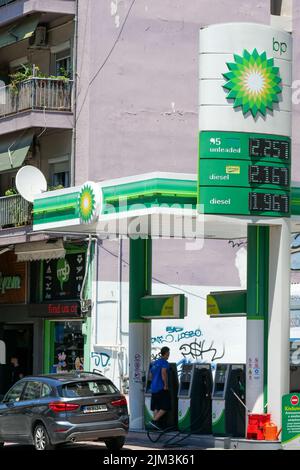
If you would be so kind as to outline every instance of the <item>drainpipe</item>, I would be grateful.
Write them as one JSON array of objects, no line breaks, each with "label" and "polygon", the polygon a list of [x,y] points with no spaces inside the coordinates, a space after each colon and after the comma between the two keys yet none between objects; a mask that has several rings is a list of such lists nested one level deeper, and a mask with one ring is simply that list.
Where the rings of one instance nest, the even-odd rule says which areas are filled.
[{"label": "drainpipe", "polygon": [[78,52],[78,22],[79,4],[79,0],[76,0],[76,8],[74,22],[74,31],[73,54],[73,88],[72,93],[73,115],[73,119],[72,142],[71,156],[70,167],[70,186],[75,186],[75,168],[76,146],[76,126],[77,104],[77,68],[78,60],[77,56]]}]

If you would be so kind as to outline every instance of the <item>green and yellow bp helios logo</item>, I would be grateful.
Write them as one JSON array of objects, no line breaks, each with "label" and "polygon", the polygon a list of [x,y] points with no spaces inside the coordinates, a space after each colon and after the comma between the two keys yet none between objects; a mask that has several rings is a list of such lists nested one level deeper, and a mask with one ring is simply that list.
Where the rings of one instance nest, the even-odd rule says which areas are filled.
[{"label": "green and yellow bp helios logo", "polygon": [[279,67],[275,67],[273,58],[268,59],[266,52],[259,54],[256,48],[251,54],[245,49],[242,56],[234,54],[234,62],[226,63],[229,71],[222,76],[226,79],[226,84],[222,87],[228,91],[227,100],[233,100],[235,108],[241,108],[244,115],[250,112],[254,118],[258,115],[266,116],[267,110],[273,110],[275,104],[279,102],[280,96],[282,92],[282,82]]},{"label": "green and yellow bp helios logo", "polygon": [[79,215],[82,223],[89,224],[94,222],[99,215],[99,208],[101,199],[100,195],[102,190],[96,184],[91,182],[86,182],[82,187],[79,195],[79,199],[78,203],[79,207]]}]

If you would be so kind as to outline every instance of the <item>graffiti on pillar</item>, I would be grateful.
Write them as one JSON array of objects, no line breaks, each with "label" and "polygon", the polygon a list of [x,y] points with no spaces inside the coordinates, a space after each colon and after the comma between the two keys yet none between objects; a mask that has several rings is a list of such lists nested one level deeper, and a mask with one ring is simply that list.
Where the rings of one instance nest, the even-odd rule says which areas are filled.
[{"label": "graffiti on pillar", "polygon": [[206,346],[206,340],[200,341],[202,340],[196,340],[190,343],[186,343],[180,346],[179,350],[182,356],[186,358],[186,357],[191,358],[195,360],[205,360],[211,362],[221,359],[225,356],[225,346],[223,345],[222,353],[217,350],[214,346],[213,340],[210,345]]},{"label": "graffiti on pillar", "polygon": [[234,249],[236,248],[247,247],[247,240],[229,240],[228,243],[228,245],[232,247]]},{"label": "graffiti on pillar", "polygon": [[135,383],[142,383],[143,376],[142,367],[142,356],[141,354],[137,352],[134,357],[134,375],[133,379]]}]

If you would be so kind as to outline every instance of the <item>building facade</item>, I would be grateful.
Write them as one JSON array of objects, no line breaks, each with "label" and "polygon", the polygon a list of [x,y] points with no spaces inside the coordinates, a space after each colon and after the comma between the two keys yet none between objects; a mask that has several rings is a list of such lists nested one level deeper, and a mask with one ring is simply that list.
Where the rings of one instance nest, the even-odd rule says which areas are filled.
[{"label": "building facade", "polygon": [[[11,301],[0,306],[0,337],[6,344],[6,361],[13,354],[6,331],[24,324],[29,325],[33,359],[29,373],[69,368],[82,367],[109,375],[123,391],[128,389],[128,308],[129,241],[89,240],[83,235],[47,233],[33,234],[31,228],[31,205],[15,193],[15,174],[22,165],[29,164],[41,169],[52,189],[79,185],[87,181],[99,181],[155,171],[197,174],[198,148],[198,123],[199,29],[208,24],[230,22],[250,22],[268,24],[295,31],[295,81],[297,77],[298,42],[297,37],[298,5],[294,2],[261,0],[254,3],[248,0],[196,0],[189,2],[182,0],[102,0],[11,0],[0,0],[0,149],[0,246],[14,256],[23,251],[27,275],[27,294],[22,300],[23,312],[10,316]],[[152,353],[154,358],[163,345],[170,345],[174,362],[201,360],[211,362],[246,362],[246,323],[244,319],[226,320],[210,320],[206,315],[206,294],[216,290],[240,290],[246,288],[246,240],[206,240],[201,250],[180,240],[154,240],[153,294],[185,292],[189,304],[186,320],[152,322]],[[71,279],[80,285],[76,292],[64,291],[66,272],[81,267],[84,272],[83,279]],[[297,129],[299,118],[298,104],[294,104],[294,155],[300,145]],[[4,270],[8,260],[3,253],[0,257],[0,270],[6,276],[14,274]],[[300,167],[294,157],[293,180],[300,179]]]}]

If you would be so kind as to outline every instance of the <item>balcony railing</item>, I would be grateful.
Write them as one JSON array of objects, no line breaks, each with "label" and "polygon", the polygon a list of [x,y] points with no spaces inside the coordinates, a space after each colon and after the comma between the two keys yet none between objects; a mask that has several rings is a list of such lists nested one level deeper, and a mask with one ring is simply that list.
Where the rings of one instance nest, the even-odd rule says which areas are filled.
[{"label": "balcony railing", "polygon": [[0,88],[0,118],[3,117],[24,111],[35,110],[72,111],[72,81],[67,80],[36,78],[21,81],[15,88],[10,85]]},{"label": "balcony railing", "polygon": [[19,195],[12,195],[14,196],[0,197],[0,228],[16,227],[23,226],[31,224],[32,220],[32,204],[28,202]]}]

